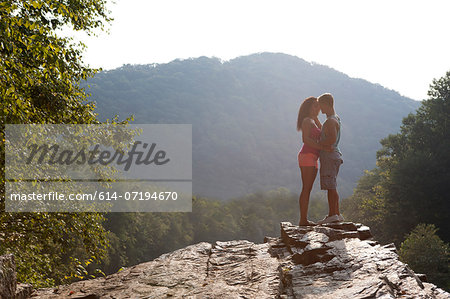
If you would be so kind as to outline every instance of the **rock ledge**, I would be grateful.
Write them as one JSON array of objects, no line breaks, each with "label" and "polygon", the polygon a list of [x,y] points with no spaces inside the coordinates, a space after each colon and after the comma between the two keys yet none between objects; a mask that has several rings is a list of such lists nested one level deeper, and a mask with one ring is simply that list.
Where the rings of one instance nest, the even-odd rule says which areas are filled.
[{"label": "rock ledge", "polygon": [[108,277],[82,281],[54,288],[35,290],[31,296],[37,298],[205,298],[345,298],[450,298],[450,294],[425,281],[425,277],[414,273],[407,265],[399,261],[394,244],[382,246],[372,239],[369,228],[360,224],[348,222],[312,227],[299,227],[288,222],[281,222],[281,236],[277,238],[267,237],[261,245],[245,240],[209,243],[203,242],[162,255],[152,261],[127,268]]}]

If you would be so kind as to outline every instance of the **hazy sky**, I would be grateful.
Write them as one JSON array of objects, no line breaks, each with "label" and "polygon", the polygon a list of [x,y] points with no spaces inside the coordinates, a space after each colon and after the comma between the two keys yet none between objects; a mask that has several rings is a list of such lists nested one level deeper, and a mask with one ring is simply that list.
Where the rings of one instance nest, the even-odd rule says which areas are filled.
[{"label": "hazy sky", "polygon": [[115,19],[109,27],[110,34],[100,33],[98,37],[76,36],[88,46],[83,60],[91,66],[106,69],[116,68],[124,64],[166,63],[178,58],[212,56],[227,60],[240,56],[260,52],[279,52],[294,55],[311,62],[327,65],[352,77],[362,78],[395,90],[401,94],[417,100],[426,99],[428,87],[433,78],[441,78],[450,68],[450,28],[449,24],[450,0],[437,1],[391,0],[366,1],[362,0],[300,1],[229,0],[225,1],[209,0],[200,1],[196,0],[116,0],[116,4],[108,5]]}]

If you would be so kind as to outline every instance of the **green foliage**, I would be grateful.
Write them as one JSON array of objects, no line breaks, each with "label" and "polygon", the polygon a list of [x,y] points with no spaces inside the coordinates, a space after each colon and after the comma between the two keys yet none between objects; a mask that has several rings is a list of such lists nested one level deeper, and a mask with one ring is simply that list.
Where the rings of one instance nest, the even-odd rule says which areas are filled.
[{"label": "green foliage", "polygon": [[101,27],[104,20],[109,21],[105,9],[105,1],[82,0],[70,1],[57,1],[53,0],[39,1],[30,1],[10,0],[0,2],[0,51],[2,59],[0,66],[0,92],[2,99],[2,126],[5,121],[9,123],[95,123],[94,106],[83,102],[87,97],[77,83],[93,74],[94,70],[84,67],[80,62],[83,45],[73,45],[68,38],[59,38],[54,32],[67,25],[72,27],[76,30],[83,30],[89,33],[95,28]]},{"label": "green foliage", "polygon": [[108,255],[100,267],[107,273],[113,273],[119,270],[120,267],[133,265],[150,260],[164,253],[183,247],[192,242],[192,230],[186,221],[186,217],[184,213],[108,213],[106,217],[105,227],[109,232],[110,247],[108,250]]},{"label": "green foliage", "polygon": [[418,223],[432,223],[443,229],[440,234],[446,242],[450,240],[450,230],[446,229],[450,220],[448,212],[450,205],[448,198],[450,191],[450,154],[448,150],[450,146],[450,71],[443,78],[433,81],[429,93],[430,98],[422,103],[416,114],[412,114],[403,120],[400,134],[390,136],[382,141],[383,148],[378,154],[379,167],[386,173],[382,186],[385,191],[386,205],[388,216],[388,224],[397,228],[397,240],[412,229]]},{"label": "green foliage", "polygon": [[450,253],[450,249],[449,245],[443,242],[436,233],[438,229],[433,225],[428,225],[421,223],[416,226],[401,244],[399,255],[402,261],[410,265],[413,270],[418,273],[425,273],[430,281],[450,290],[450,266],[449,261]]},{"label": "green foliage", "polygon": [[450,204],[448,200],[450,176],[450,122],[450,71],[444,77],[433,81],[429,93],[430,98],[422,103],[416,114],[411,114],[403,120],[400,133],[389,136],[380,141],[383,147],[377,154],[377,168],[367,173],[361,178],[353,196],[344,201],[343,205],[346,215],[351,215],[351,219],[367,222],[377,232],[376,237],[386,241],[400,243],[403,239],[404,235],[410,231],[419,223],[432,223],[441,228],[439,234],[447,243],[450,239],[450,230],[448,229]]},{"label": "green foliage", "polygon": [[[94,112],[95,104],[87,102],[87,95],[79,85],[80,81],[84,80],[97,71],[82,65],[81,53],[84,48],[83,44],[73,44],[70,39],[57,36],[56,32],[64,28],[71,28],[92,34],[96,28],[102,29],[105,22],[110,22],[104,0],[46,0],[36,1],[14,0],[1,0],[0,5],[0,95],[1,99],[0,114],[0,197],[0,254],[12,253],[16,256],[18,276],[18,281],[31,283],[36,287],[48,286],[62,282],[64,276],[72,273],[76,265],[70,262],[72,257],[85,261],[91,258],[100,259],[105,255],[108,242],[107,235],[102,225],[104,219],[103,215],[96,213],[4,213],[5,179],[4,175],[5,139],[4,132],[5,124],[57,123],[78,124],[94,124],[99,123]],[[117,117],[111,121],[117,122]]]},{"label": "green foliage", "polygon": [[94,271],[90,272],[89,270],[89,266],[94,264],[93,263],[97,260],[94,256],[82,262],[76,258],[71,257],[70,259],[73,266],[70,268],[75,269],[74,273],[73,271],[70,276],[65,276],[64,279],[66,283],[70,283],[74,281],[76,281],[90,279],[102,276],[103,277],[107,276],[106,275],[101,269],[97,268]]},{"label": "green foliage", "polygon": [[0,217],[2,230],[1,235],[0,254],[13,253],[16,258],[18,277],[19,281],[32,283],[36,287],[48,286],[62,282],[62,278],[73,270],[69,262],[71,257],[77,257],[81,259],[86,259],[91,256],[97,259],[104,257],[107,245],[106,232],[102,226],[103,216],[97,213],[9,213],[1,212]]}]

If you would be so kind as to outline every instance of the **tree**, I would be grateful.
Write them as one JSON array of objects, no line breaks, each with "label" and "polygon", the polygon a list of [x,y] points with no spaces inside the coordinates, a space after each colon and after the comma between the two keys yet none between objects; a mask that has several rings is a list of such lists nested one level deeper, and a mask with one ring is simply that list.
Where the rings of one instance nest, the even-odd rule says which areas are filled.
[{"label": "tree", "polygon": [[[378,231],[383,232],[385,238],[400,244],[406,234],[412,230],[418,223],[433,223],[440,229],[439,234],[447,243],[450,239],[449,220],[449,212],[450,205],[448,198],[450,191],[450,154],[448,150],[450,146],[450,71],[445,76],[432,82],[428,93],[429,99],[423,102],[415,114],[411,114],[403,120],[400,133],[391,135],[381,140],[382,148],[377,154],[377,168],[360,179],[360,183],[353,196],[345,202],[344,209],[355,216],[355,220],[364,221],[368,212],[372,215]],[[366,206],[370,201],[375,204],[370,208]],[[373,211],[373,206],[381,208]],[[363,212],[354,212],[361,208]]]},{"label": "tree", "polygon": [[69,38],[58,37],[55,32],[66,26],[92,34],[95,28],[102,27],[104,21],[110,21],[105,6],[105,1],[87,0],[64,1],[48,0],[41,1],[8,0],[0,2],[0,53],[2,60],[0,67],[0,90],[2,98],[2,126],[6,120],[9,123],[96,123],[93,105],[84,103],[86,95],[77,83],[93,74],[95,70],[83,66],[81,56],[84,44],[74,45]]},{"label": "tree", "polygon": [[432,223],[441,228],[440,235],[446,241],[450,241],[450,232],[448,224],[450,219],[448,213],[450,206],[448,199],[450,192],[450,154],[448,150],[450,146],[450,71],[445,76],[433,82],[428,93],[429,99],[423,102],[416,114],[411,114],[403,120],[400,134],[391,135],[381,141],[383,148],[377,154],[378,166],[385,174],[381,185],[385,192],[386,204],[386,223],[395,229],[397,239],[401,239],[407,233],[413,229],[417,223]]},{"label": "tree", "polygon": [[[5,140],[4,131],[6,123],[39,123],[94,124],[99,123],[94,112],[95,106],[87,101],[87,95],[78,84],[97,71],[84,66],[82,60],[83,44],[73,44],[70,38],[58,37],[56,32],[67,27],[93,34],[96,28],[102,29],[110,20],[105,0],[42,0],[38,1],[16,0],[1,0],[0,5],[0,93],[1,99],[0,114],[0,172],[0,253],[11,252],[16,255],[19,281],[31,282],[36,286],[46,286],[61,282],[63,277],[73,271],[76,264],[70,264],[71,257],[83,259],[92,257],[99,259],[104,256],[107,243],[106,231],[101,224],[104,218],[98,213],[4,213],[5,189],[4,162]],[[111,122],[117,122],[116,117]]]},{"label": "tree", "polygon": [[416,226],[402,243],[399,252],[399,256],[402,261],[410,265],[413,270],[419,273],[427,274],[428,279],[433,282],[450,290],[449,265],[449,259],[450,249],[449,245],[444,243],[436,234],[437,228],[433,225],[427,225],[422,223]]}]

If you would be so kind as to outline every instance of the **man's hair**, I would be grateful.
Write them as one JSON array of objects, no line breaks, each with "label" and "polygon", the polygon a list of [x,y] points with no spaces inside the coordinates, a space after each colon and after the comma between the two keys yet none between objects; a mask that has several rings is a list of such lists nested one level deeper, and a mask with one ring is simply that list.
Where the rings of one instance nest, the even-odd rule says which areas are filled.
[{"label": "man's hair", "polygon": [[334,103],[334,101],[333,96],[329,93],[325,93],[321,95],[318,98],[319,103],[321,103],[331,106],[329,107],[333,107]]}]

